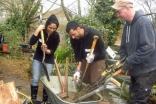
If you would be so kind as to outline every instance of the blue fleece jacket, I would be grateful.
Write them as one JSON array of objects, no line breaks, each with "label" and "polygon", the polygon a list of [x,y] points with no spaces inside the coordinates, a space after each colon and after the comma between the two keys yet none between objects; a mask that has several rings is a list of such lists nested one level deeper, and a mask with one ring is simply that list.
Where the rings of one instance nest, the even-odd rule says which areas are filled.
[{"label": "blue fleece jacket", "polygon": [[127,56],[127,58],[125,62],[130,66],[129,71],[130,75],[132,76],[136,76],[152,71],[156,69],[156,48],[155,50],[156,42],[156,34],[153,23],[151,21],[141,10],[137,11],[136,11],[135,15],[131,23],[126,22],[123,30],[122,41],[121,40],[120,53],[121,57],[119,58],[124,58],[122,57]]}]

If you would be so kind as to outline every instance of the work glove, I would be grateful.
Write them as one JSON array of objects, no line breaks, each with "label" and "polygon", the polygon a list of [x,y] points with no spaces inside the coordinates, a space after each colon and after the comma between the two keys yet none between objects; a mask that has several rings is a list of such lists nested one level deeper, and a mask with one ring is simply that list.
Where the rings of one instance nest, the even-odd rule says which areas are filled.
[{"label": "work glove", "polygon": [[88,63],[92,63],[94,59],[95,55],[93,54],[88,53],[86,59]]},{"label": "work glove", "polygon": [[124,72],[128,71],[131,67],[126,61],[125,61],[122,67],[122,72]]},{"label": "work glove", "polygon": [[79,70],[77,69],[74,74],[73,76],[75,81],[78,86],[80,82],[81,72],[82,74],[81,70]]}]

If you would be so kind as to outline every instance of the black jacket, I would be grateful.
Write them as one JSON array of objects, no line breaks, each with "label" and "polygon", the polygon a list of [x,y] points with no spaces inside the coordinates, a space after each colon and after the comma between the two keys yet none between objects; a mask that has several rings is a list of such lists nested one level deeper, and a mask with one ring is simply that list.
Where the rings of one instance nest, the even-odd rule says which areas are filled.
[{"label": "black jacket", "polygon": [[[54,64],[54,53],[56,50],[59,44],[60,40],[60,39],[59,35],[56,31],[52,33],[49,37],[48,39],[48,34],[44,31],[46,30],[43,30],[44,34],[44,38],[45,44],[49,47],[47,48],[51,50],[51,54],[45,54],[45,63],[50,63]],[[30,45],[34,45],[37,41],[38,42],[36,50],[34,57],[34,59],[39,60],[37,61],[42,61],[43,57],[43,51],[41,49],[42,42],[41,39],[41,35],[39,32],[38,36],[32,35],[31,39],[30,40]]]},{"label": "black jacket", "polygon": [[84,30],[84,37],[79,39],[72,39],[72,36],[70,39],[71,44],[74,50],[76,62],[81,61],[83,60],[81,59],[85,59],[86,60],[87,53],[89,53],[92,45],[92,43],[94,39],[93,37],[96,35],[100,38],[97,41],[93,54],[95,54],[94,62],[95,61],[100,60],[104,60],[105,58],[105,51],[104,42],[102,40],[100,35],[95,29],[87,27],[82,27]]},{"label": "black jacket", "polygon": [[128,56],[127,57],[126,63],[130,66],[130,70],[129,71],[131,76],[137,76],[142,74],[145,73],[152,71],[156,69],[156,48],[155,50],[156,42],[156,32],[155,32],[153,23],[150,20],[146,15],[144,15],[142,11],[137,11],[131,23],[126,22],[125,26],[124,26],[122,38],[120,50],[121,54],[120,54],[122,59],[124,56]]}]

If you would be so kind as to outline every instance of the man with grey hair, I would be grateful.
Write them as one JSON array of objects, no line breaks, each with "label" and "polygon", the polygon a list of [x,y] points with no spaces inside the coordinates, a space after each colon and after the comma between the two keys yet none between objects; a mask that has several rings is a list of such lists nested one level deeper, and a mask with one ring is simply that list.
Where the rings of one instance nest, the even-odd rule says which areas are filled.
[{"label": "man with grey hair", "polygon": [[153,85],[155,83],[156,77],[156,48],[155,50],[156,42],[156,32],[155,32],[153,23],[150,20],[141,10],[137,11],[134,11],[133,6],[133,2],[129,0],[116,0],[115,4],[111,7],[116,10],[117,15],[125,24],[123,30],[122,38],[121,42],[120,51],[120,59],[121,59],[126,56],[127,57],[124,64],[123,65],[122,70],[124,71],[128,71],[131,77],[130,82],[131,80],[130,89],[130,100],[129,104],[146,104]]}]

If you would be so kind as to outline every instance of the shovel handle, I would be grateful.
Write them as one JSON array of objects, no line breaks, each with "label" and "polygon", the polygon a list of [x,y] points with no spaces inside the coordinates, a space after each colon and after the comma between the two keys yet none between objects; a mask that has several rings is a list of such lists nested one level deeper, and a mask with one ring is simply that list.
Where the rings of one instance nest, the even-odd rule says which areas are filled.
[{"label": "shovel handle", "polygon": [[120,69],[116,71],[113,75],[114,76],[115,76],[121,73],[122,71],[122,69]]},{"label": "shovel handle", "polygon": [[58,65],[56,61],[56,59],[54,59],[54,63],[57,71],[58,76],[62,89],[62,93],[66,92],[65,91],[65,87],[63,83],[63,81],[61,77],[60,71],[59,70]]},{"label": "shovel handle", "polygon": [[[121,85],[116,79],[112,78],[111,77],[110,81],[117,86],[120,87]],[[117,75],[121,73],[122,71],[122,69],[120,69],[114,73],[112,77]]]},{"label": "shovel handle", "polygon": [[44,43],[44,39],[43,30],[41,30],[41,34],[42,46]]},{"label": "shovel handle", "polygon": [[[47,68],[44,61],[45,59],[45,51],[43,47],[43,56],[42,63],[47,77],[47,78],[49,82],[50,80],[48,73]],[[41,30],[41,34],[42,46],[44,43],[44,37],[43,30]]]},{"label": "shovel handle", "polygon": [[93,38],[94,38],[93,42],[91,47],[90,54],[94,54],[93,53],[97,40],[99,37],[95,35]]},{"label": "shovel handle", "polygon": [[67,56],[66,61],[66,70],[65,75],[66,83],[66,87],[67,97],[68,95],[68,71],[69,67],[68,69],[69,63],[69,58]]},{"label": "shovel handle", "polygon": [[121,85],[116,79],[112,78],[111,77],[110,81],[117,86],[120,87]]},{"label": "shovel handle", "polygon": [[[93,53],[97,40],[99,37],[95,35],[93,38],[95,39],[93,40],[90,52],[90,54],[94,54]],[[83,74],[82,79],[82,81],[84,77],[88,68],[89,64],[87,61],[86,66],[86,67]]]}]

